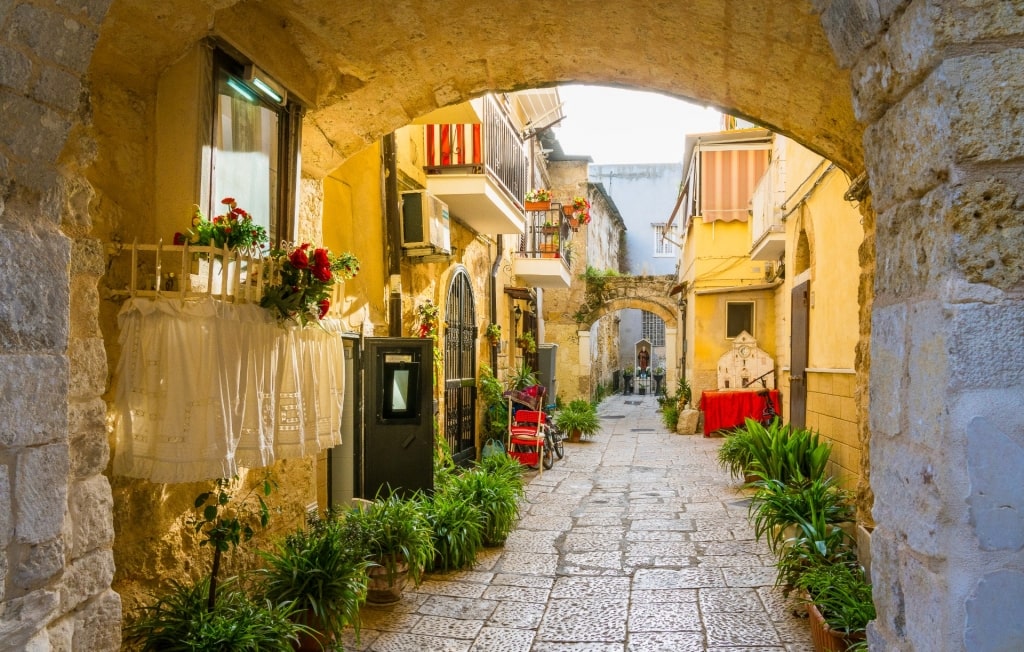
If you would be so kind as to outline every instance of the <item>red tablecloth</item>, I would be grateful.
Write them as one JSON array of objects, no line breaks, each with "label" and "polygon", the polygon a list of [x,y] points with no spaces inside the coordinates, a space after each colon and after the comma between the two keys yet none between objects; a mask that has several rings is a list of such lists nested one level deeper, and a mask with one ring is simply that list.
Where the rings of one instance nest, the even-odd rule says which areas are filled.
[{"label": "red tablecloth", "polygon": [[[724,391],[704,391],[701,396],[700,403],[700,408],[704,413],[704,436],[709,436],[711,432],[721,429],[735,427],[743,424],[748,417],[757,420],[762,418],[765,408],[764,397],[757,392],[764,390],[726,390]],[[777,414],[781,414],[779,406],[779,390],[768,390]]]}]

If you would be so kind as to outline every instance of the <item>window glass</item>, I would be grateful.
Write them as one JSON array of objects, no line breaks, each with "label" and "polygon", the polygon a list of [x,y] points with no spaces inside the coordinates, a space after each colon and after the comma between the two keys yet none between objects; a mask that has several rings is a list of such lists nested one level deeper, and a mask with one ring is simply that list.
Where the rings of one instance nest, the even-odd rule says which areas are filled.
[{"label": "window glass", "polygon": [[650,341],[651,345],[657,347],[665,346],[665,325],[663,320],[657,315],[648,311],[642,311],[642,330],[641,337]]},{"label": "window glass", "polygon": [[734,338],[740,335],[744,331],[753,336],[755,335],[753,319],[754,315],[754,306],[753,302],[731,302],[727,304],[727,338]]},{"label": "window glass", "polygon": [[670,239],[674,240],[674,229],[670,228],[666,231],[665,224],[653,224],[654,236],[654,255],[667,257],[676,255],[676,246],[668,240],[664,239],[666,235]]},{"label": "window glass", "polygon": [[265,227],[270,234],[275,233],[279,214],[279,193],[281,181],[280,156],[282,145],[284,107],[267,100],[255,85],[245,82],[242,76],[242,66],[224,56],[218,56],[215,74],[215,103],[209,176],[210,180],[210,192],[206,209],[211,217],[222,212],[221,199],[232,196],[239,206],[249,212],[255,222]]}]

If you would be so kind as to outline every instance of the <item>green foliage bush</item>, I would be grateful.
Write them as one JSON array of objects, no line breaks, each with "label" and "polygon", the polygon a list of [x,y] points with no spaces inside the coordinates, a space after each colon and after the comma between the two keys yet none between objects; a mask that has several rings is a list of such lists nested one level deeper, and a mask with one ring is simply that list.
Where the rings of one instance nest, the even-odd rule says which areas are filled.
[{"label": "green foliage bush", "polygon": [[866,578],[862,568],[855,564],[838,563],[811,566],[796,581],[797,586],[807,591],[809,598],[818,608],[830,628],[848,635],[864,633],[868,623],[876,617],[876,611],[872,599],[872,589]]}]

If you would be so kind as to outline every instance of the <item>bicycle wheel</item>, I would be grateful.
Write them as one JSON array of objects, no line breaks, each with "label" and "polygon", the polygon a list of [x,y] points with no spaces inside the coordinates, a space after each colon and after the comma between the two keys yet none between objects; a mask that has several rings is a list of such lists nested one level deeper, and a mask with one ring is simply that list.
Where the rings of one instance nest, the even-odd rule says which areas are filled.
[{"label": "bicycle wheel", "polygon": [[551,435],[554,452],[560,460],[564,458],[564,438],[560,430],[552,430]]},{"label": "bicycle wheel", "polygon": [[552,469],[554,460],[550,437],[546,437],[542,455],[542,462],[545,470]]}]

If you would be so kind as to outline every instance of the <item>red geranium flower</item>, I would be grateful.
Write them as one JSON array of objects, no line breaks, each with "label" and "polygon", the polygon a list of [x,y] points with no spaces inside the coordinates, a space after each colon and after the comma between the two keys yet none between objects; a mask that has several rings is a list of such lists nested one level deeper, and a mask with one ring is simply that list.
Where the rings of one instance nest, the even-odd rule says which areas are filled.
[{"label": "red geranium flower", "polygon": [[293,251],[289,256],[289,260],[294,267],[301,270],[307,269],[309,265],[308,257],[303,248],[300,248]]},{"label": "red geranium flower", "polygon": [[330,300],[326,298],[321,300],[318,304],[319,312],[319,318],[323,319],[329,310],[330,306]]}]

